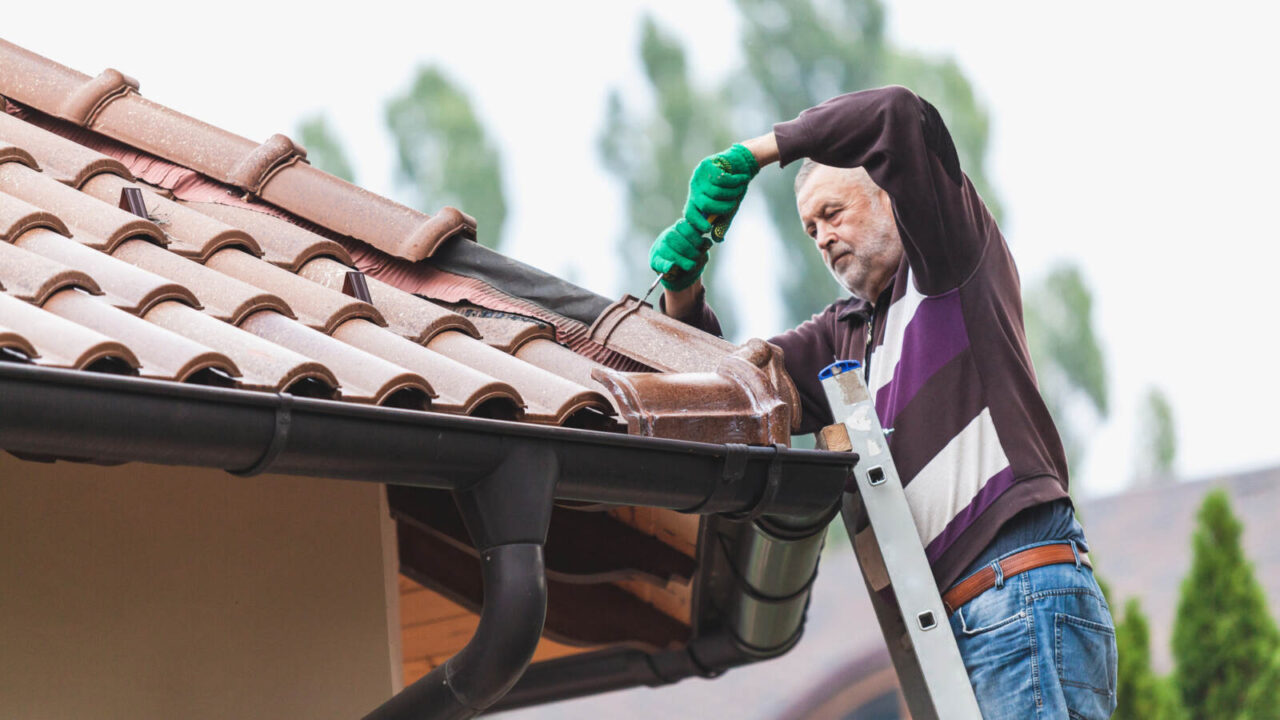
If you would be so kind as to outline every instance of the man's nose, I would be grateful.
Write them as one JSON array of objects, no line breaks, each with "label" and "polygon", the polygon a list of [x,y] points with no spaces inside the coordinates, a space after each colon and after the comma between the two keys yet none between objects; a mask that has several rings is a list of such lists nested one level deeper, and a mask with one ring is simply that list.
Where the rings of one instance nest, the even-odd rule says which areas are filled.
[{"label": "man's nose", "polygon": [[835,242],[836,238],[835,234],[830,227],[819,226],[815,234],[815,241],[819,251],[826,252],[830,250],[831,245]]}]

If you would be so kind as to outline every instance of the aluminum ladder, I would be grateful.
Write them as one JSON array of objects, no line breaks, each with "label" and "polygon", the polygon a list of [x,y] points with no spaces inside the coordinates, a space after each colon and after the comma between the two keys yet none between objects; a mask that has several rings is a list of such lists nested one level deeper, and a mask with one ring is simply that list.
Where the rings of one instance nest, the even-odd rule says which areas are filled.
[{"label": "aluminum ladder", "polygon": [[842,515],[907,704],[913,720],[981,720],[981,715],[952,631],[887,442],[887,432],[882,428],[858,361],[838,361],[821,371],[820,378],[836,423],[818,432],[817,445],[822,450],[856,452],[860,457],[853,471],[856,488],[845,488]]}]

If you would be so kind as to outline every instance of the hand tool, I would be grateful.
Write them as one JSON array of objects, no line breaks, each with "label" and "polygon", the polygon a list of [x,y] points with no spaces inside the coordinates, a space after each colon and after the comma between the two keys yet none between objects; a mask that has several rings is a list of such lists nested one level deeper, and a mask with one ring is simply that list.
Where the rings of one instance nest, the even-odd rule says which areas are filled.
[{"label": "hand tool", "polygon": [[[729,219],[721,223],[718,215],[705,215],[708,222],[712,225],[711,236],[717,242],[723,241],[729,226]],[[646,303],[664,276],[661,272],[651,284],[641,299],[641,304]],[[717,158],[713,161],[718,168],[727,173],[732,171],[729,162],[722,158]],[[673,277],[678,275],[680,271],[671,271],[665,275]]]}]

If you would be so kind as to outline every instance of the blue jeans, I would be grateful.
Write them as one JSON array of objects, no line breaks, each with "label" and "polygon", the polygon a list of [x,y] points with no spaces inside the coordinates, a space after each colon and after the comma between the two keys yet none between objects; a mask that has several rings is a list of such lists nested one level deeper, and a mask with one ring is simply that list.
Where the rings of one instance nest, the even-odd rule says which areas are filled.
[{"label": "blue jeans", "polygon": [[1016,720],[1062,718],[1088,720],[1109,718],[1116,706],[1117,654],[1112,616],[1089,567],[1081,564],[1056,564],[1036,568],[1004,580],[997,569],[997,584],[958,609],[950,617],[951,626],[985,720]]}]

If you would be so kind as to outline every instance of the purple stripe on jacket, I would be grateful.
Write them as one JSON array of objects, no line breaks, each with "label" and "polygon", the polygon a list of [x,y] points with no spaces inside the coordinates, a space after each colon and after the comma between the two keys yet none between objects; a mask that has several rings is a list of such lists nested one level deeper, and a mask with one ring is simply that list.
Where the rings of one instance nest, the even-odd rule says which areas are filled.
[{"label": "purple stripe on jacket", "polygon": [[943,530],[926,548],[926,555],[930,563],[934,563],[985,510],[1004,492],[1014,484],[1014,473],[1011,466],[998,472],[986,481],[968,505],[955,515]]},{"label": "purple stripe on jacket", "polygon": [[907,405],[929,378],[955,357],[969,347],[969,339],[962,312],[960,294],[954,291],[938,297],[926,299],[918,306],[914,315],[908,322],[904,332],[901,354],[892,379],[877,392],[875,403],[877,413],[886,427],[891,427],[901,409]]}]

